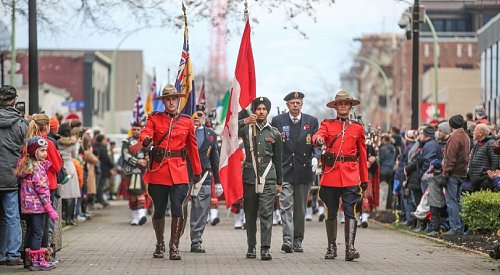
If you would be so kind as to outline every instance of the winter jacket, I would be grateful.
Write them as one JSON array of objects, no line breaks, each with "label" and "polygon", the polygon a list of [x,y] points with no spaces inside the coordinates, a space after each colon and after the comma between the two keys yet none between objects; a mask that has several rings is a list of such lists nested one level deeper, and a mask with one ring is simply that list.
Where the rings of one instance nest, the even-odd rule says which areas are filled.
[{"label": "winter jacket", "polygon": [[404,169],[405,165],[408,163],[408,157],[410,149],[413,147],[414,143],[415,142],[410,142],[405,146],[399,159],[399,163],[395,173],[395,179],[400,180],[398,181],[402,182],[406,180],[406,177],[404,173]]},{"label": "winter jacket", "polygon": [[388,143],[389,144],[383,144],[380,148],[379,152],[380,166],[380,171],[381,175],[392,175],[395,163],[396,157],[396,149],[392,144]]},{"label": "winter jacket", "polygon": [[24,120],[20,112],[11,106],[0,106],[0,155],[2,159],[0,162],[0,191],[14,191],[18,190],[18,183],[15,174],[16,164],[22,153],[22,148],[27,129],[27,124]]},{"label": "winter jacket", "polygon": [[422,142],[423,145],[421,153],[417,158],[418,163],[418,167],[419,179],[420,177],[421,179],[425,172],[429,169],[431,161],[436,159],[441,160],[443,159],[443,155],[442,155],[440,146],[434,138],[430,138],[432,139]]},{"label": "winter jacket", "polygon": [[445,175],[450,176],[465,177],[467,174],[467,166],[469,161],[470,145],[470,140],[468,136],[463,129],[456,129],[450,136],[447,142],[445,154],[444,168],[443,170]]},{"label": "winter jacket", "polygon": [[491,137],[487,137],[481,141],[476,142],[473,147],[471,154],[469,166],[469,175],[471,181],[474,186],[474,190],[478,190],[482,188],[488,189],[492,189],[492,183],[487,174],[487,170],[495,170],[500,168],[500,156],[496,155],[493,151],[492,145],[496,141]]},{"label": "winter jacket", "polygon": [[49,160],[45,160],[40,162],[33,162],[33,173],[29,175],[18,175],[21,180],[20,195],[21,214],[35,214],[46,213],[48,209],[52,208],[51,204],[48,178],[47,173],[51,164]]},{"label": "winter jacket", "polygon": [[108,179],[111,175],[111,171],[114,167],[115,166],[108,153],[108,150],[105,144],[100,143],[96,143],[93,148],[94,150],[94,154],[99,158],[100,164],[100,169],[101,175],[99,175]]}]

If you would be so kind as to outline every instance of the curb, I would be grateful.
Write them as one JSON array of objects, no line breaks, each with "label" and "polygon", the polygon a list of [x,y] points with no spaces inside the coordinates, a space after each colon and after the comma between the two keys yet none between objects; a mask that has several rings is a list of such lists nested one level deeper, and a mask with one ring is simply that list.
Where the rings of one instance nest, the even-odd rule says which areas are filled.
[{"label": "curb", "polygon": [[394,228],[389,224],[385,224],[380,222],[373,219],[372,220],[373,222],[379,225],[395,231],[396,231],[417,237],[418,237],[441,244],[445,245],[448,247],[454,248],[454,249],[482,256],[492,260],[490,256],[486,253],[472,249],[468,248],[464,246],[457,245],[442,239],[434,238],[429,236],[423,235],[417,233],[402,229],[398,228]]}]

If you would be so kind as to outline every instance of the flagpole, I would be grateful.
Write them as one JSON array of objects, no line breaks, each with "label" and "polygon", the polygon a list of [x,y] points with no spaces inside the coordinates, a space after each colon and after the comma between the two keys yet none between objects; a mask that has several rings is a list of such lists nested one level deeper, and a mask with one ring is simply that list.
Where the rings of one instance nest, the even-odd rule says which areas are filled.
[{"label": "flagpole", "polygon": [[248,21],[249,19],[248,8],[248,4],[247,0],[245,0],[244,3],[244,15],[245,21]]}]

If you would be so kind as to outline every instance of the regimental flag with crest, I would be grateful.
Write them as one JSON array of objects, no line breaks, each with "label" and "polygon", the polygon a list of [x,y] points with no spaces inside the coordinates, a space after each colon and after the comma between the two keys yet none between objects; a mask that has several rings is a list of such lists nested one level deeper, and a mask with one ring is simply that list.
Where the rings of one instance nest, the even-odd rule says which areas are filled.
[{"label": "regimental flag with crest", "polygon": [[132,115],[132,123],[139,122],[145,123],[147,119],[145,112],[141,94],[142,94],[140,82],[136,81],[137,83],[137,92],[135,100]]},{"label": "regimental flag with crest", "polygon": [[205,91],[205,79],[203,76],[202,85],[200,87],[198,95],[198,99],[196,103],[197,104],[205,105],[206,104]]},{"label": "regimental flag with crest", "polygon": [[232,84],[229,103],[222,136],[222,144],[220,156],[219,172],[224,191],[226,202],[226,206],[228,207],[243,197],[243,187],[241,163],[241,151],[238,140],[238,113],[243,109],[247,107],[256,96],[256,84],[254,63],[250,37],[251,31],[249,21],[247,19],[240,46],[235,72],[235,77]]},{"label": "regimental flag with crest", "polygon": [[181,113],[186,114],[190,116],[196,111],[196,101],[194,79],[194,73],[193,75],[191,60],[189,52],[189,44],[188,31],[187,20],[185,20],[184,39],[183,47],[178,72],[176,79],[175,86],[178,93],[186,94],[186,97],[180,98],[179,109]]},{"label": "regimental flag with crest", "polygon": [[154,67],[153,70],[153,77],[152,82],[150,86],[150,90],[147,97],[145,108],[146,115],[148,115],[154,111],[153,107],[153,99],[156,95],[157,86],[156,79],[156,72]]}]

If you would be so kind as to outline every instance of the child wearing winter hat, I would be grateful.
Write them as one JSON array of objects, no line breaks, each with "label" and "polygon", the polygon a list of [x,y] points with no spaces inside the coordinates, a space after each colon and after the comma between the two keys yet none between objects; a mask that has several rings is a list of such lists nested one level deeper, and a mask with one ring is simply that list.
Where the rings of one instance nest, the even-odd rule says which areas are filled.
[{"label": "child wearing winter hat", "polygon": [[31,264],[30,270],[34,271],[45,270],[50,270],[54,268],[53,263],[45,261],[45,256],[46,250],[41,247],[45,226],[46,216],[49,215],[50,219],[57,220],[59,217],[51,202],[47,172],[51,164],[50,161],[46,160],[48,144],[46,140],[40,136],[34,136],[29,138],[26,144],[26,154],[19,161],[16,172],[16,176],[21,180],[20,193],[20,199],[21,213],[25,215],[27,223],[26,243],[29,247],[28,253]]},{"label": "child wearing winter hat", "polygon": [[444,196],[444,188],[446,184],[446,180],[442,174],[442,164],[441,160],[435,159],[430,163],[430,166],[427,177],[428,183],[428,202],[430,207],[430,211],[431,217],[433,224],[433,231],[427,235],[433,236],[437,236],[440,232],[440,228],[445,218],[446,214],[446,206]]}]

